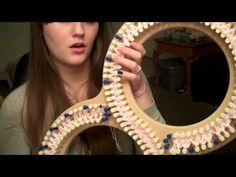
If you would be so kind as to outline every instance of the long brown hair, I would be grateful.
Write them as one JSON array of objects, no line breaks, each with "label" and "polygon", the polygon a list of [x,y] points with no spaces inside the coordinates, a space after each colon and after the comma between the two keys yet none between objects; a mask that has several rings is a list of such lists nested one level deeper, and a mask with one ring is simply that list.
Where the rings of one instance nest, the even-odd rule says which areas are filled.
[{"label": "long brown hair", "polygon": [[[64,89],[62,79],[60,76],[59,72],[53,61],[49,56],[49,52],[44,40],[42,33],[42,23],[31,23],[31,39],[30,58],[28,74],[27,93],[26,103],[27,125],[26,129],[28,137],[30,149],[32,154],[36,154],[46,132],[50,126],[54,121],[63,111],[71,106],[68,98]],[[88,99],[92,98],[98,94],[101,88],[102,84],[102,76],[103,60],[105,56],[108,46],[109,42],[109,38],[108,27],[106,23],[99,23],[99,31],[96,39],[94,45],[91,55],[91,71],[89,78],[90,78],[88,94],[90,95]]]}]

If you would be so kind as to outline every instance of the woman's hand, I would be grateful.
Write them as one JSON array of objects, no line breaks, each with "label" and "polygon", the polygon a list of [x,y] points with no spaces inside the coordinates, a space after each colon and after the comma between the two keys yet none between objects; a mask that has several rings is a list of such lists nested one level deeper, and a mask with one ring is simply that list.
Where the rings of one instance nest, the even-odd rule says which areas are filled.
[{"label": "woman's hand", "polygon": [[119,70],[118,73],[119,74],[121,78],[129,80],[131,85],[132,91],[134,95],[135,96],[139,96],[141,92],[143,92],[146,86],[145,87],[145,82],[142,77],[141,74],[141,64],[143,56],[146,54],[146,51],[141,43],[133,42],[130,48],[126,47],[119,47],[118,50],[120,53],[124,55],[124,57],[115,56],[114,55],[112,59],[116,62],[122,66],[122,70]]},{"label": "woman's hand", "polygon": [[133,42],[130,48],[126,47],[122,47],[118,48],[118,50],[124,57],[117,56],[113,56],[112,59],[116,62],[122,66],[122,69],[118,71],[118,75],[119,74],[121,78],[126,79],[130,81],[132,91],[138,105],[144,110],[152,106],[153,105],[153,101],[152,96],[148,93],[147,89],[146,82],[142,76],[141,71],[141,64],[143,57],[146,53],[146,51],[141,43]]}]

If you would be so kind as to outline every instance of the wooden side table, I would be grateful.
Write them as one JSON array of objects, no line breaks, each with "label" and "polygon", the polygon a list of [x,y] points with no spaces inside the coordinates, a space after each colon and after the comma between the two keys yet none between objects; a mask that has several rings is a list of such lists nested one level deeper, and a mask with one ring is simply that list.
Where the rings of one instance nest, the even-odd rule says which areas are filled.
[{"label": "wooden side table", "polygon": [[186,64],[186,76],[187,80],[186,87],[186,94],[187,96],[191,96],[191,64],[195,61],[199,59],[199,57],[206,55],[213,54],[221,52],[221,48],[212,40],[210,39],[206,39],[194,42],[181,42],[177,40],[171,39],[173,40],[168,41],[163,38],[153,39],[156,43],[155,49],[153,53],[153,59],[154,67],[156,74],[155,84],[158,84],[160,79],[160,69],[159,58],[160,54],[164,53],[168,53],[172,54],[177,55],[183,58],[183,59]]}]

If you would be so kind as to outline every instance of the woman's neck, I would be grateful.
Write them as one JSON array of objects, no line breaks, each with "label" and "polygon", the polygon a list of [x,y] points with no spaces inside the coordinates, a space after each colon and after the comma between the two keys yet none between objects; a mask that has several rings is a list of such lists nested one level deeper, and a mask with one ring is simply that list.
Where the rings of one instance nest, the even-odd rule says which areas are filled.
[{"label": "woman's neck", "polygon": [[60,74],[64,83],[64,87],[67,95],[73,104],[84,100],[87,99],[88,83],[89,80],[90,66],[89,58],[87,61],[79,66],[68,66],[57,64]]}]

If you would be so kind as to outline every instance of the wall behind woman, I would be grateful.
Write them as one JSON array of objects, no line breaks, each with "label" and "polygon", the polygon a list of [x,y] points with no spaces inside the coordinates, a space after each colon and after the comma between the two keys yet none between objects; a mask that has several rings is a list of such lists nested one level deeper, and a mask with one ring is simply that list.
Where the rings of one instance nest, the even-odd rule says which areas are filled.
[{"label": "wall behind woman", "polygon": [[3,71],[9,62],[19,59],[22,55],[29,51],[29,45],[30,27],[30,23],[28,22],[0,22],[0,71]]}]

